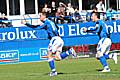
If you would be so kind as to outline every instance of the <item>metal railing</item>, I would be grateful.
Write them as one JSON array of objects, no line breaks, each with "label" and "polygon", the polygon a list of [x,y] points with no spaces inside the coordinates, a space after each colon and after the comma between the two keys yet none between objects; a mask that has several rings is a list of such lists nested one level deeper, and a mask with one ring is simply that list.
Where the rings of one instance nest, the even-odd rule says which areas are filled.
[{"label": "metal railing", "polygon": [[[61,16],[57,17],[48,17],[49,19],[53,21],[57,24],[61,24],[68,23],[66,24],[72,23],[76,23],[85,22],[92,21],[91,18],[91,14],[92,13],[88,12],[84,14],[81,14],[69,16],[59,17]],[[35,24],[33,23],[39,24],[39,18],[33,18],[28,15],[30,17],[25,18],[23,14],[23,19],[14,19],[8,20],[10,19],[6,20],[0,20],[0,27],[4,26],[7,27],[9,23],[9,27],[16,23],[16,25],[23,24],[24,21],[26,21],[30,23],[31,24]],[[103,20],[108,21],[120,19],[120,12],[114,13],[109,13],[101,12],[100,14],[100,18]]]}]

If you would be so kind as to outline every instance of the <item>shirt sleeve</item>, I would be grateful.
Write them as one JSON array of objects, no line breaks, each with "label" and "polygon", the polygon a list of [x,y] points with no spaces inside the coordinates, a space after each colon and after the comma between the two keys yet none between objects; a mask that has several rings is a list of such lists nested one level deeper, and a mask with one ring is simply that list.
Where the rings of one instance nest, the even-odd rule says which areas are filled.
[{"label": "shirt sleeve", "polygon": [[25,24],[25,25],[31,28],[36,28],[40,25],[32,25],[28,23]]},{"label": "shirt sleeve", "polygon": [[95,29],[85,31],[91,33],[98,33],[100,31],[101,27],[102,26],[98,23],[100,22],[96,22]]}]

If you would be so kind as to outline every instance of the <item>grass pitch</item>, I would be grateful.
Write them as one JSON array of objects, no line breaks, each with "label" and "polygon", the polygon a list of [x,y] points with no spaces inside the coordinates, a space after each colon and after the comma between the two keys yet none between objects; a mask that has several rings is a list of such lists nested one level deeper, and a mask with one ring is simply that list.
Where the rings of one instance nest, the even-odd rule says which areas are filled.
[{"label": "grass pitch", "polygon": [[[48,63],[46,62],[27,63],[15,64],[4,65],[0,65],[0,80],[120,80],[120,63],[119,61],[117,65],[115,65],[113,60],[109,60],[107,61],[111,69],[111,72],[107,73],[102,73],[97,70],[102,69],[102,67],[100,63],[94,58],[86,58],[82,59],[67,59],[62,61],[56,62],[55,63],[58,74],[58,75],[53,77],[49,77],[48,74],[50,71],[49,66],[48,68]],[[120,57],[118,58],[119,60],[120,62]]]}]

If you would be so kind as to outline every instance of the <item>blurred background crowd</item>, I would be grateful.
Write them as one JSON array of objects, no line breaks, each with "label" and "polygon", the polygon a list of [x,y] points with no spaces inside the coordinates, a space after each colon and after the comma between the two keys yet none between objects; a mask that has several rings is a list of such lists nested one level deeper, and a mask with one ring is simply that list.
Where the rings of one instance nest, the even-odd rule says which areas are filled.
[{"label": "blurred background crowd", "polygon": [[[47,15],[49,19],[53,20],[54,22],[58,24],[69,23],[87,22],[91,21],[91,13],[94,12],[99,12],[101,16],[99,17],[102,19],[106,21],[108,21],[115,20],[120,18],[119,15],[120,15],[118,10],[116,8],[117,5],[114,3],[108,4],[110,5],[106,8],[105,4],[105,0],[97,0],[97,2],[94,2],[94,0],[91,0],[91,3],[90,0],[80,0],[84,2],[82,2],[83,10],[80,10],[80,5],[77,0],[73,1],[65,2],[66,0],[61,1],[53,0],[48,1],[46,0],[39,0],[40,4],[38,6],[38,15],[40,11],[41,12],[45,12],[49,15]],[[18,15],[29,14],[33,14],[35,12],[32,7],[34,5],[30,5],[33,1],[37,1],[35,0],[25,0],[25,8],[25,12],[22,13],[24,14],[21,14],[19,8],[18,9],[17,5],[19,1],[17,0],[10,0],[13,2],[9,2],[13,5],[13,4],[17,4],[11,7],[8,7],[11,9],[7,11],[5,10],[4,12],[3,9],[0,9],[1,13],[0,11],[0,26],[4,28],[5,27],[12,26],[10,22],[11,21],[7,22],[6,21],[7,20],[9,20],[8,15],[9,13],[9,17],[11,15]],[[84,8],[88,8],[90,10],[85,10]],[[86,4],[90,4],[89,6]],[[0,8],[2,8],[1,5]],[[27,4],[28,2],[28,5],[26,5]],[[5,21],[3,21],[4,19]],[[2,1],[3,3],[3,0]],[[1,4],[2,6],[2,3]],[[4,9],[4,6],[3,7]]]}]

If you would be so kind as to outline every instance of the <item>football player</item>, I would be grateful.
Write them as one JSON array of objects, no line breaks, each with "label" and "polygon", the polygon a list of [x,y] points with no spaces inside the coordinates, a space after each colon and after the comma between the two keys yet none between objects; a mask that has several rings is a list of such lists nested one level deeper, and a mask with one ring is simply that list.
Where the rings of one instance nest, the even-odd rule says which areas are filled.
[{"label": "football player", "polygon": [[[56,76],[57,74],[57,72],[54,64],[54,60],[58,60],[57,61],[64,59],[71,54],[75,57],[76,57],[76,54],[73,48],[72,47],[67,50],[66,52],[62,52],[62,48],[64,44],[64,42],[59,35],[57,27],[57,25],[53,22],[47,18],[47,14],[45,12],[41,12],[43,13],[40,13],[40,20],[44,23],[40,26],[39,26],[41,29],[45,29],[46,30],[48,35],[48,39],[50,39],[50,41],[48,47],[48,55],[47,55],[49,66],[51,70],[50,74],[48,75],[52,76]],[[34,26],[27,23],[26,24],[26,25],[32,28],[34,28],[38,27],[38,26]],[[56,54],[54,59],[52,56],[52,54]]]},{"label": "football player", "polygon": [[108,59],[112,58],[115,62],[116,64],[117,62],[117,54],[114,53],[110,54],[109,53],[110,48],[112,43],[110,37],[110,32],[106,24],[101,20],[100,19],[100,13],[94,12],[92,14],[92,21],[96,23],[95,28],[96,29],[91,30],[86,29],[88,28],[84,28],[84,32],[97,33],[99,37],[99,41],[97,47],[97,58],[103,66],[105,68],[100,72],[110,72],[110,69],[106,61]]}]

